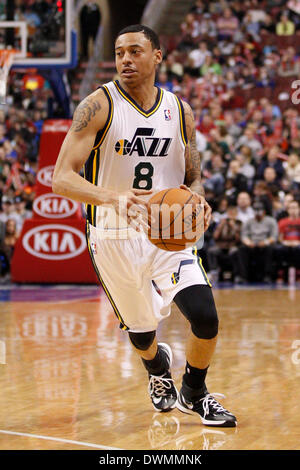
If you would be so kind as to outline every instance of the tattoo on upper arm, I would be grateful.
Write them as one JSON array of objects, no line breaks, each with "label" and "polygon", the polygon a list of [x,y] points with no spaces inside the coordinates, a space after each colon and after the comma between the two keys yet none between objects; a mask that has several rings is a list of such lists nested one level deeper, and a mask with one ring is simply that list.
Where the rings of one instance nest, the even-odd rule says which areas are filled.
[{"label": "tattoo on upper arm", "polygon": [[186,131],[188,142],[185,148],[185,159],[186,163],[185,178],[185,182],[188,186],[192,186],[193,190],[194,190],[200,194],[204,195],[204,190],[203,186],[201,182],[201,155],[197,148],[196,141],[196,133],[193,112],[190,107],[186,107],[185,117],[186,125]]},{"label": "tattoo on upper arm", "polygon": [[187,182],[191,184],[195,179],[201,179],[200,158],[200,154],[197,149],[196,142],[196,136],[194,118],[192,110],[190,107],[187,107],[185,113],[186,131],[188,142],[185,149],[186,171],[186,178]]},{"label": "tattoo on upper arm", "polygon": [[195,127],[192,131],[192,135],[185,149],[186,171],[186,178],[187,182],[191,184],[195,179],[201,179],[201,165],[200,154],[196,146],[196,140]]},{"label": "tattoo on upper arm", "polygon": [[71,128],[73,130],[76,132],[80,132],[83,128],[87,127],[88,124],[95,115],[101,108],[100,104],[96,99],[87,98],[79,104],[75,111]]}]

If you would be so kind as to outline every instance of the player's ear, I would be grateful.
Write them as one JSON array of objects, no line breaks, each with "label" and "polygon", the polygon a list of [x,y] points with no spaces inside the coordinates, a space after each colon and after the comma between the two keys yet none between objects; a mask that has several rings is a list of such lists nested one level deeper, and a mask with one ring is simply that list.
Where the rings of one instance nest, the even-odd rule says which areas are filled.
[{"label": "player's ear", "polygon": [[157,65],[161,63],[162,61],[162,51],[159,49],[155,49],[154,52],[154,57],[155,65]]}]

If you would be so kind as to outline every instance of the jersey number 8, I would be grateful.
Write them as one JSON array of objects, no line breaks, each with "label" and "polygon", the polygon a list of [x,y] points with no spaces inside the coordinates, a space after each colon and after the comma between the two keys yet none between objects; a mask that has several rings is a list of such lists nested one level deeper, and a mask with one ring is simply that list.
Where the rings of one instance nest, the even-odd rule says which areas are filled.
[{"label": "jersey number 8", "polygon": [[135,168],[135,177],[133,183],[133,188],[136,189],[140,189],[151,190],[152,188],[152,176],[153,178],[154,169],[151,163],[147,162],[140,162]]}]

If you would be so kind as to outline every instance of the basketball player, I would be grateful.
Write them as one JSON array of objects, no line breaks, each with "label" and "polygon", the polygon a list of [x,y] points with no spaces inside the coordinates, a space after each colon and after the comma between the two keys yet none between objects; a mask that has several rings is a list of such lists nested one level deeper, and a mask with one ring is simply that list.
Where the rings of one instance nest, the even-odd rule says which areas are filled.
[{"label": "basketball player", "polygon": [[[60,151],[53,177],[53,192],[87,204],[87,244],[97,274],[120,322],[120,327],[128,332],[133,347],[140,356],[149,376],[149,392],[154,408],[158,411],[169,411],[177,406],[182,412],[199,415],[204,425],[235,427],[236,419],[207,390],[205,382],[208,367],[216,345],[218,329],[218,319],[210,284],[195,250],[190,248],[177,252],[163,251],[150,243],[144,231],[136,229],[131,224],[137,216],[133,206],[145,205],[151,194],[170,187],[188,187],[205,206],[205,229],[209,223],[211,210],[204,198],[200,170],[200,157],[196,148],[194,119],[190,106],[182,102],[173,94],[154,86],[156,69],[163,59],[157,34],[144,25],[134,25],[124,29],[118,34],[115,44],[116,66],[120,79],[102,86],[82,101],[74,113],[73,122]],[[172,299],[191,324],[186,353],[187,362],[180,392],[176,390],[171,376],[172,350],[167,344],[157,343],[156,332],[159,321],[169,315]],[[78,174],[84,164],[84,178]]]}]

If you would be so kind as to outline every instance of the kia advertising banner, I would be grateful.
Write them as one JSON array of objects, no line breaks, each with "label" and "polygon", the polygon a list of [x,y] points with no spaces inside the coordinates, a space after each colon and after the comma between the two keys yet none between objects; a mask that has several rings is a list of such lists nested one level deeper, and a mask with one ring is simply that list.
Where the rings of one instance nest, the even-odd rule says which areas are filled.
[{"label": "kia advertising banner", "polygon": [[25,220],[22,232],[15,247],[11,267],[12,281],[26,283],[32,282],[45,283],[98,283],[87,248],[85,236],[85,220],[82,214],[81,204],[52,192],[52,179],[55,163],[65,136],[71,124],[71,120],[49,120],[44,122],[40,144],[39,165],[36,182],[36,193],[33,205],[33,219]]},{"label": "kia advertising banner", "polygon": [[53,219],[63,219],[77,217],[75,218],[80,218],[80,214],[77,202],[66,198],[62,196],[51,193],[45,193],[35,198],[33,205],[33,209],[36,217],[48,218]]},{"label": "kia advertising banner", "polygon": [[66,134],[71,124],[72,120],[48,120],[44,122],[40,142],[40,149],[39,164],[36,182],[36,194],[33,206],[34,217],[39,218],[82,218],[81,209],[80,204],[70,200],[62,196],[56,195],[52,193],[52,181],[53,173],[57,157]]}]

